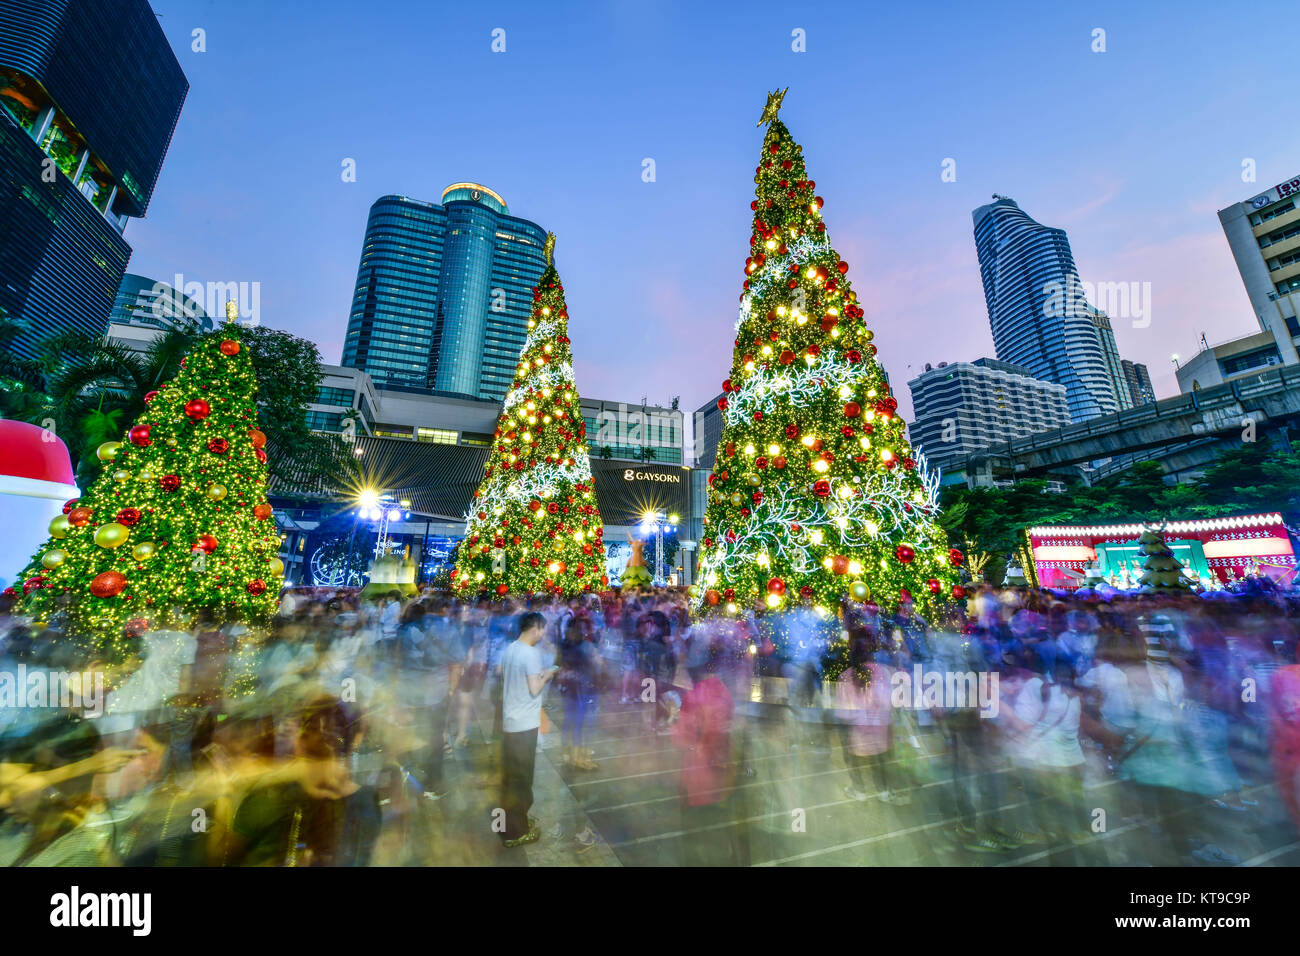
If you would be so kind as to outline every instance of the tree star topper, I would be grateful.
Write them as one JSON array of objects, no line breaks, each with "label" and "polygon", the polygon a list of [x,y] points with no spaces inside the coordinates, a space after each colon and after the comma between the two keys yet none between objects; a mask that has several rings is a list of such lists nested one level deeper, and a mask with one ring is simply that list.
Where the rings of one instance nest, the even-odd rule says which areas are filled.
[{"label": "tree star topper", "polygon": [[782,104],[783,98],[789,87],[785,89],[768,93],[767,101],[759,121],[757,125],[761,127],[768,124],[777,118],[779,110]]},{"label": "tree star topper", "polygon": [[554,233],[548,231],[544,245],[544,253],[546,262],[548,267],[553,266],[553,254],[556,238]]}]

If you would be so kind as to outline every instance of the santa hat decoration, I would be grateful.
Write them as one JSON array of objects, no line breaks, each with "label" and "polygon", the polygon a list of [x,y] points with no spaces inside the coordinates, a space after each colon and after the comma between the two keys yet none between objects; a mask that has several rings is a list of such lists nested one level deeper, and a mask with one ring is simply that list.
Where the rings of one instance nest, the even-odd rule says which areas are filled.
[{"label": "santa hat decoration", "polygon": [[18,421],[0,420],[0,494],[51,499],[61,502],[79,496],[67,446],[53,432],[35,425]]},{"label": "santa hat decoration", "polygon": [[62,512],[63,503],[79,496],[67,447],[53,432],[35,425],[11,420],[0,420],[0,584],[11,584],[9,576],[18,573],[47,538],[49,521]]}]

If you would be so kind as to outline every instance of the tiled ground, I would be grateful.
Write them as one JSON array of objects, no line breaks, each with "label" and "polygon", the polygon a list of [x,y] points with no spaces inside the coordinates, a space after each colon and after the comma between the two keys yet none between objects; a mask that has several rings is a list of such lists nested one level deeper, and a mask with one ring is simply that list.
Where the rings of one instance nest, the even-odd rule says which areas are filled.
[{"label": "tiled ground", "polygon": [[[1162,832],[1143,816],[1131,786],[1094,772],[1085,782],[1083,818],[1077,843],[1062,840],[997,851],[969,850],[954,829],[958,820],[945,741],[935,728],[915,727],[896,734],[890,767],[912,800],[906,807],[851,799],[842,792],[848,778],[837,738],[812,713],[803,721],[791,710],[746,702],[737,716],[734,754],[735,788],[723,807],[685,818],[682,810],[679,755],[670,736],[653,731],[650,706],[604,701],[590,741],[600,769],[585,772],[563,766],[559,749],[560,702],[547,704],[555,729],[543,738],[536,771],[534,816],[543,826],[541,842],[506,851],[489,826],[497,797],[495,750],[480,732],[469,749],[448,760],[448,795],[433,803],[405,791],[393,800],[374,863],[395,865],[602,866],[674,866],[689,863],[772,866],[953,865],[982,866],[1058,866],[1211,865],[1175,852]],[[1246,756],[1247,795],[1260,804],[1242,813],[1197,803],[1190,809],[1193,834],[1247,865],[1300,866],[1300,837],[1279,806],[1265,759]],[[1028,797],[1009,767],[986,767],[979,784],[998,799],[995,823],[1005,832],[1044,824],[1035,815],[1043,804]],[[573,837],[589,825],[601,838],[583,849]],[[1106,812],[1104,833],[1088,829],[1096,808]]]}]

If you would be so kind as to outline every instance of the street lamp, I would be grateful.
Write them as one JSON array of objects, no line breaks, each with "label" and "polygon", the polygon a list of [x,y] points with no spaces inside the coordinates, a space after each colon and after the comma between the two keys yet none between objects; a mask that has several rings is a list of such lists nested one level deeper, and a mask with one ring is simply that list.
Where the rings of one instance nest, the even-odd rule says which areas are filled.
[{"label": "street lamp", "polygon": [[653,533],[655,537],[655,575],[653,583],[658,587],[666,586],[666,579],[664,573],[664,548],[663,539],[665,531],[674,531],[679,520],[676,514],[668,515],[656,510],[649,510],[642,516],[642,526],[647,534]]}]

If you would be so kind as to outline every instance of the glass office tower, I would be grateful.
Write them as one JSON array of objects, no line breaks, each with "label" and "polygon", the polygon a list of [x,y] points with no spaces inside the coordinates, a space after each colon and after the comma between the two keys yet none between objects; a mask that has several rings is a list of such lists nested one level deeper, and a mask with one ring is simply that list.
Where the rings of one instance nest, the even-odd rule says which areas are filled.
[{"label": "glass office tower", "polygon": [[444,189],[440,205],[397,196],[383,196],[371,206],[341,365],[366,371],[380,388],[416,388],[501,401],[511,385],[526,336],[532,290],[544,270],[545,230],[536,224],[510,215],[505,200],[484,185],[458,182]]},{"label": "glass office tower", "polygon": [[1077,423],[1119,410],[1103,346],[1089,306],[1080,293],[1081,285],[1065,231],[1037,223],[1008,198],[997,196],[994,202],[973,211],[975,240],[997,359],[1029,368],[1033,377],[1065,386],[1072,420]]},{"label": "glass office tower", "polygon": [[18,354],[31,357],[37,341],[52,333],[75,330],[94,335],[103,333],[131,251],[122,233],[129,218],[144,215],[188,90],[188,82],[146,0],[0,0],[0,309],[29,326],[13,347]]}]

